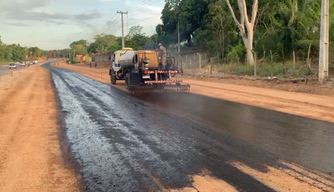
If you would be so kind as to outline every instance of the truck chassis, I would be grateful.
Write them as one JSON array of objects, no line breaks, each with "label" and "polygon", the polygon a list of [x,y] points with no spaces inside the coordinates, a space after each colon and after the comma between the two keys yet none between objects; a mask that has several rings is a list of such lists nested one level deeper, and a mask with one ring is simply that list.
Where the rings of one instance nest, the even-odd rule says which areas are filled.
[{"label": "truck chassis", "polygon": [[173,91],[190,91],[190,85],[182,85],[183,80],[172,78],[179,74],[183,75],[183,70],[177,66],[176,67],[169,56],[167,59],[167,64],[165,68],[164,68],[159,60],[159,67],[153,68],[145,68],[142,63],[141,67],[129,69],[123,69],[116,73],[112,68],[109,73],[110,77],[111,84],[116,84],[116,80],[125,80],[126,89],[130,91],[143,90],[141,91],[148,90]]}]

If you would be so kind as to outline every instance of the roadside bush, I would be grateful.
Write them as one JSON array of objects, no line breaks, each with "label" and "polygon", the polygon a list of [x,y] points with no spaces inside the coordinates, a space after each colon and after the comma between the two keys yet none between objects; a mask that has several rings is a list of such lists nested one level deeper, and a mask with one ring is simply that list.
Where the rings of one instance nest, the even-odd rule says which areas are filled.
[{"label": "roadside bush", "polygon": [[218,72],[223,73],[239,75],[253,75],[254,73],[254,67],[248,65],[240,64],[229,64],[227,65],[220,65],[218,69]]},{"label": "roadside bush", "polygon": [[[312,70],[307,68],[305,64],[297,64],[294,71],[292,62],[288,62],[283,65],[283,63],[276,63],[273,65],[269,64],[271,63],[266,63],[258,64],[257,67],[257,76],[262,77],[272,77],[274,76],[280,78],[302,77],[306,77],[312,74]],[[243,64],[228,64],[224,65],[219,65],[216,69],[218,73],[232,74],[237,75],[246,75],[250,76],[254,75],[254,66],[251,66]]]},{"label": "roadside bush", "polygon": [[239,45],[232,47],[234,46],[230,46],[229,48],[230,50],[228,54],[227,55],[227,59],[230,60],[234,61],[239,60],[243,58],[244,58],[245,54],[246,54],[246,50],[244,46],[244,45],[239,44]]}]

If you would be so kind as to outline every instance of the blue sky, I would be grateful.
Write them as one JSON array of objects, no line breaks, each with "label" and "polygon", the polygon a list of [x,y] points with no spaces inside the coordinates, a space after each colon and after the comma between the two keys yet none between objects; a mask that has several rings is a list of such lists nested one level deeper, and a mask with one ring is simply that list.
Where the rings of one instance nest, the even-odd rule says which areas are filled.
[{"label": "blue sky", "polygon": [[95,35],[102,33],[113,34],[119,36],[121,35],[121,29],[120,14],[116,14],[117,11],[129,11],[128,15],[124,15],[125,34],[127,34],[127,29],[134,25],[138,25],[143,26],[143,31],[148,35],[154,34],[155,26],[161,22],[160,18],[163,7],[165,3],[164,0],[0,0],[0,33],[2,41],[7,44],[19,44],[22,46],[37,46],[45,50],[67,48],[70,43],[76,40],[83,39],[91,41]]}]

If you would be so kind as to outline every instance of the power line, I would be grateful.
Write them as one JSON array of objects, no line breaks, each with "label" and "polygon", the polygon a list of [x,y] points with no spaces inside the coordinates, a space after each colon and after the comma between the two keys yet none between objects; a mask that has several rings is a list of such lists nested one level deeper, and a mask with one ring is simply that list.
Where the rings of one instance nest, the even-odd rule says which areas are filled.
[{"label": "power line", "polygon": [[[103,27],[99,30],[98,34],[102,34],[101,33],[104,29],[106,33],[107,32],[111,29],[111,28],[115,26],[115,25],[119,20],[119,19],[115,21],[112,22],[112,21],[117,14],[116,12],[111,19],[106,23],[104,27]],[[138,7],[136,6],[143,5],[145,3],[147,3],[153,0],[144,0],[136,4],[129,7],[128,8],[128,9],[132,9]],[[127,20],[128,21],[128,18],[127,16]],[[106,26],[110,25],[109,26],[109,27]],[[129,23],[127,22],[127,24]]]},{"label": "power line", "polygon": [[[153,1],[151,0],[144,0],[136,4],[129,7],[127,7],[126,11],[130,11],[129,10],[139,6],[140,5],[144,3],[146,3],[150,1]],[[124,9],[124,11],[125,11],[125,10]]]},{"label": "power line", "polygon": [[[129,13],[132,12],[136,11],[140,9],[144,6],[144,4],[141,5],[136,8],[129,10]],[[152,5],[161,1],[162,0],[158,0],[156,1],[155,1],[149,4],[145,4],[146,7],[147,6]]]},{"label": "power line", "polygon": [[[156,14],[144,19],[140,19],[133,22],[129,24],[128,19],[128,13],[127,16],[127,29],[128,31],[128,26],[131,25],[138,23],[140,23],[147,20],[152,18],[158,15],[160,15],[160,13],[158,14]],[[162,0],[157,0],[159,1],[152,2],[151,4],[147,4],[147,5],[151,5],[156,3]],[[141,8],[139,7],[136,8],[135,6],[131,6],[137,9],[133,9],[132,11],[138,10]],[[145,5],[143,4],[144,0],[143,2],[137,4],[137,5],[140,4],[142,4],[139,6],[141,6]],[[112,33],[115,33],[119,31],[119,29],[118,29],[114,32]],[[147,1],[146,2],[146,3],[150,1],[153,1],[151,0]]]},{"label": "power line", "polygon": [[111,19],[104,25],[105,26],[100,29],[98,34],[100,34],[103,30],[113,19],[117,14],[116,12]]},{"label": "power line", "polygon": [[111,31],[109,30],[111,29],[115,26],[117,25],[120,20],[121,19],[118,19],[114,21],[108,28],[105,32]]},{"label": "power line", "polygon": [[[119,31],[120,27],[118,25],[116,29],[112,27],[115,27],[113,26],[109,29],[113,29],[110,31],[110,33],[115,35],[116,32]],[[118,22],[120,21],[119,19]],[[117,22],[116,24],[118,24]]]},{"label": "power line", "polygon": [[146,18],[142,19],[140,19],[128,25],[132,25],[137,24],[150,19],[156,16],[160,15],[160,13],[158,14],[156,14]]},{"label": "power line", "polygon": [[[112,17],[105,25],[104,27],[100,29],[98,34],[99,34],[104,31],[106,33],[112,30],[112,35],[118,32],[120,28],[119,27],[116,31],[111,29],[116,26],[116,25],[120,20],[118,19],[113,21],[118,12],[117,11]],[[152,2],[154,0],[144,0],[140,2],[128,7],[127,10],[128,10],[127,13],[136,11],[140,9],[144,6],[146,6],[154,4],[162,0],[160,0]],[[127,16],[127,33],[129,25],[134,25],[132,24],[140,23],[160,14],[161,13],[154,15],[144,19],[138,20],[129,24],[128,17],[128,13]],[[124,34],[124,28],[123,29],[123,36]],[[123,28],[125,26],[122,24]],[[150,4],[147,4],[148,3]]]}]

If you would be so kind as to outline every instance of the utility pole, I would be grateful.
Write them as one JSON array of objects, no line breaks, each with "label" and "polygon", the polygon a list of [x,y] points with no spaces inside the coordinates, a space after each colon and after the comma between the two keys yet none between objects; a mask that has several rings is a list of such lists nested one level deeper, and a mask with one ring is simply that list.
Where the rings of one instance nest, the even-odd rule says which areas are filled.
[{"label": "utility pole", "polygon": [[116,12],[121,14],[121,21],[122,35],[122,48],[123,50],[125,46],[124,43],[124,27],[123,18],[123,14],[128,14],[128,12],[118,11]]},{"label": "utility pole", "polygon": [[329,0],[322,0],[321,11],[321,23],[320,42],[319,61],[319,83],[323,83],[326,78],[327,80],[329,71],[328,72],[329,54]]},{"label": "utility pole", "polygon": [[[181,52],[180,47],[180,28],[179,24],[180,26],[179,18],[177,18],[178,20],[177,26],[178,30],[177,28],[178,32],[178,57],[182,56],[181,55],[180,50]],[[177,4],[178,8],[178,10],[180,10],[179,5],[180,7],[180,0],[178,0],[177,2],[178,6]]]},{"label": "utility pole", "polygon": [[179,21],[178,24],[178,56],[180,56],[180,34]]},{"label": "utility pole", "polygon": [[[181,53],[180,42],[180,26],[179,17],[177,18],[178,20],[177,26],[178,34],[178,65],[179,63],[180,61],[181,63],[181,67],[182,65]],[[180,4],[180,0],[177,1],[178,6],[177,4],[178,8],[178,12],[180,12],[180,7],[179,9]],[[179,13],[178,14],[179,16]]]}]

